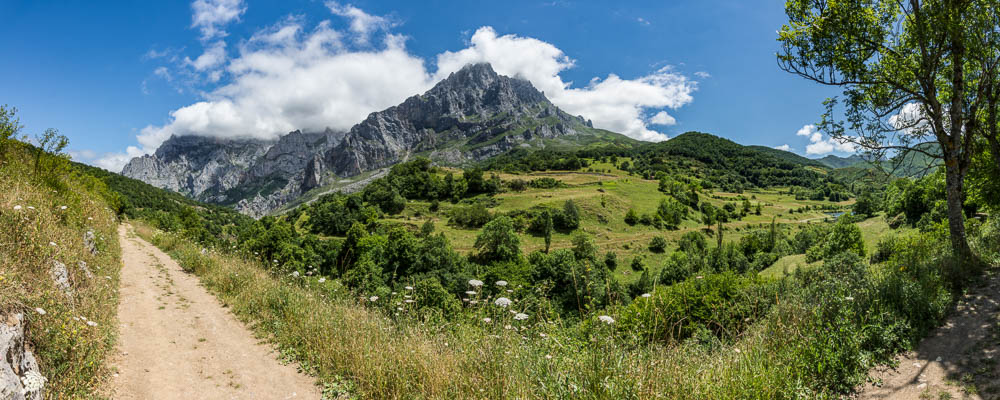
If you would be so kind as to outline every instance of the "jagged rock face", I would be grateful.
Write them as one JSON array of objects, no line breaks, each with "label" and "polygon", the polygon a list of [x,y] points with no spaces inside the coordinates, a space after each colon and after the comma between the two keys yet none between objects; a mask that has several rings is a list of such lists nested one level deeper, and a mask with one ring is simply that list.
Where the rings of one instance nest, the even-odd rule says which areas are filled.
[{"label": "jagged rock face", "polygon": [[46,380],[41,374],[38,364],[30,348],[26,345],[24,315],[20,313],[0,314],[0,399],[27,400],[39,400],[44,398],[44,388]]},{"label": "jagged rock face", "polygon": [[291,132],[275,141],[248,139],[223,139],[192,136],[173,136],[161,145],[155,154],[132,159],[123,169],[122,174],[200,200],[218,204],[231,205],[248,215],[259,217],[319,184],[325,169],[315,170],[313,176],[307,176],[307,165],[322,153],[338,144],[344,133],[328,130],[318,133]]},{"label": "jagged rock face", "polygon": [[154,154],[132,159],[121,172],[125,176],[141,180],[155,186],[181,193],[189,197],[206,200],[217,200],[218,195],[238,185],[254,161],[264,155],[274,142],[252,139],[224,139],[193,136],[172,136],[160,146]]},{"label": "jagged rock face", "polygon": [[[341,143],[327,154],[326,159],[334,173],[340,176],[351,176],[398,163],[414,153],[430,152],[432,157],[436,154],[446,155],[441,161],[457,162],[479,160],[504,152],[534,138],[551,137],[577,133],[573,126],[589,126],[587,121],[564,113],[552,104],[526,80],[497,75],[489,64],[474,64],[465,67],[439,83],[425,94],[411,97],[399,105],[370,115],[361,123],[353,127]],[[437,152],[443,149],[456,146],[468,147],[468,151],[454,152]],[[510,133],[524,129],[517,136]]]}]

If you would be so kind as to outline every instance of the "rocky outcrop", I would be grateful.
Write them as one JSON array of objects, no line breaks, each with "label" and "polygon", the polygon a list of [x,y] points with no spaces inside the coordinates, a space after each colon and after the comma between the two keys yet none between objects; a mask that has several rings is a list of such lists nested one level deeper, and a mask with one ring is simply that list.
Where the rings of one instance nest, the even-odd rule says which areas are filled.
[{"label": "rocky outcrop", "polygon": [[[428,152],[433,156],[439,154],[445,156],[437,161],[479,160],[499,154],[535,139],[575,134],[580,127],[589,128],[589,122],[580,117],[570,116],[553,105],[526,80],[498,75],[489,64],[472,64],[451,75],[424,94],[411,97],[398,106],[370,114],[365,120],[352,128],[341,143],[326,155],[326,160],[335,174],[345,177],[392,165],[403,160],[410,154]],[[440,150],[460,148],[461,155]]]},{"label": "rocky outcrop", "polygon": [[49,272],[51,278],[59,290],[63,292],[66,296],[71,298],[73,294],[73,290],[69,278],[69,272],[65,264],[56,260],[53,260]]},{"label": "rocky outcrop", "polygon": [[84,235],[84,244],[87,249],[92,255],[96,255],[98,253],[96,241],[96,236],[92,230],[88,230]]},{"label": "rocky outcrop", "polygon": [[24,315],[20,313],[0,314],[0,399],[21,400],[40,400],[44,398],[44,388],[46,380],[40,372],[38,364],[25,339],[25,326]]},{"label": "rocky outcrop", "polygon": [[154,154],[132,159],[123,169],[122,174],[206,202],[232,206],[248,215],[259,217],[293,199],[308,190],[320,184],[325,168],[313,169],[312,174],[306,172],[307,165],[340,141],[344,133],[328,130],[317,133],[292,132],[274,141],[251,139],[225,139],[190,136],[172,136]]}]

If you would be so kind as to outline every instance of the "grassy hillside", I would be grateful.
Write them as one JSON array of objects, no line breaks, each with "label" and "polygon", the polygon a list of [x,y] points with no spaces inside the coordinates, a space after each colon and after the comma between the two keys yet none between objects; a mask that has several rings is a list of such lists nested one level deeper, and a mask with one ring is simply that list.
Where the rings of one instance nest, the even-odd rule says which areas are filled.
[{"label": "grassy hillside", "polygon": [[753,145],[748,147],[755,150],[775,157],[787,161],[796,163],[807,166],[821,167],[830,167],[830,166],[820,161],[807,158],[791,152],[772,148],[770,147]]},{"label": "grassy hillside", "polygon": [[[36,148],[10,140],[4,149],[0,149],[0,261],[0,315],[22,312],[27,322],[27,338],[33,348],[47,382],[46,391],[50,398],[76,398],[93,396],[109,373],[104,362],[113,348],[117,332],[118,279],[121,265],[117,231],[117,218],[113,210],[115,196],[99,179],[68,169],[66,159],[42,154],[38,169],[34,168]],[[62,286],[53,278],[66,271]]]}]

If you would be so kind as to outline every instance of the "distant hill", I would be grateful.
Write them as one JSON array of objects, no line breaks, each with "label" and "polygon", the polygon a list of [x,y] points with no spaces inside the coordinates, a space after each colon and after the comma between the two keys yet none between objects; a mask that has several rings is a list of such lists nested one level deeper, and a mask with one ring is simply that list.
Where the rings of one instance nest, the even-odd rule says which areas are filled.
[{"label": "distant hill", "polygon": [[865,164],[868,162],[864,158],[856,154],[846,157],[840,157],[832,154],[821,158],[813,160],[830,168],[844,168],[854,166],[858,164]]},{"label": "distant hill", "polygon": [[773,148],[765,146],[755,145],[747,146],[747,147],[754,150],[776,157],[783,160],[809,166],[822,167],[827,167],[836,168],[824,163],[819,160],[810,159],[788,151]]}]

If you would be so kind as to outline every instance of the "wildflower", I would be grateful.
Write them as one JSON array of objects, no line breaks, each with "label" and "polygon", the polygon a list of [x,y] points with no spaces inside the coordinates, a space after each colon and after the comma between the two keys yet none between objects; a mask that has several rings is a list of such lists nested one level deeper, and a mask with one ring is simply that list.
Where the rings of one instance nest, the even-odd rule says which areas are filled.
[{"label": "wildflower", "polygon": [[703,276],[699,275],[700,276],[696,276],[696,279],[703,279]]},{"label": "wildflower", "polygon": [[411,286],[405,286],[405,289],[408,290],[412,290],[415,289]]},{"label": "wildflower", "polygon": [[509,290],[506,290],[507,293],[513,293],[513,290],[507,289]]},{"label": "wildflower", "polygon": [[370,300],[368,301],[375,302],[380,298],[377,296],[372,296],[368,299]]},{"label": "wildflower", "polygon": [[509,298],[503,297],[499,297],[494,301],[495,305],[505,308],[512,304],[512,302]]},{"label": "wildflower", "polygon": [[473,291],[466,291],[465,294],[470,295],[474,295],[478,293],[474,291]]},{"label": "wildflower", "polygon": [[734,351],[737,353],[741,353],[741,350],[738,348],[734,348]]},{"label": "wildflower", "polygon": [[505,329],[509,330],[512,329],[512,326],[508,324],[504,326],[504,330]]},{"label": "wildflower", "polygon": [[22,206],[20,205],[15,205],[13,208],[13,210],[18,211],[22,209]]},{"label": "wildflower", "polygon": [[650,293],[645,293],[641,295],[641,297],[646,298],[652,297]]},{"label": "wildflower", "polygon": [[547,334],[543,333],[539,333],[539,336],[543,338],[547,337]]},{"label": "wildflower", "polygon": [[413,303],[416,301],[411,299],[407,299],[403,302],[408,303]]},{"label": "wildflower", "polygon": [[318,279],[319,284],[320,283],[323,283],[327,280],[323,277],[322,277]]},{"label": "wildflower", "polygon": [[49,245],[52,246],[57,246],[55,242],[51,242],[50,240]]},{"label": "wildflower", "polygon": [[604,323],[609,325],[614,323],[614,319],[611,317],[606,315],[602,315],[598,317],[599,320]]},{"label": "wildflower", "polygon": [[482,286],[483,284],[483,282],[479,280],[473,279],[468,281],[469,285],[477,288]]},{"label": "wildflower", "polygon": [[525,320],[529,317],[527,314],[521,313],[516,313],[514,317],[513,316],[514,320]]},{"label": "wildflower", "polygon": [[40,308],[35,308],[36,313],[38,313],[40,315],[45,315],[46,313],[46,311],[44,309]]},{"label": "wildflower", "polygon": [[498,286],[503,287],[507,286],[508,282],[503,280],[500,280],[495,283],[497,287]]},{"label": "wildflower", "polygon": [[35,210],[35,207],[31,206],[26,207],[30,210]]},{"label": "wildflower", "polygon": [[545,357],[547,359],[552,359],[552,356],[548,354],[546,354]]},{"label": "wildflower", "polygon": [[[92,221],[93,219],[92,217],[88,217],[87,219],[88,221]],[[234,247],[235,249],[235,246]]]},{"label": "wildflower", "polygon": [[98,325],[96,322],[92,321],[87,321],[86,323],[88,326],[95,327]]},{"label": "wildflower", "polygon": [[33,392],[36,392],[42,389],[47,381],[38,371],[34,370],[28,370],[25,374],[25,376],[21,378],[22,384],[23,384],[22,395]]},{"label": "wildflower", "polygon": [[60,207],[60,210],[66,210],[67,208],[68,207],[64,205]]},{"label": "wildflower", "polygon": [[478,304],[478,300],[470,300],[470,304]]},{"label": "wildflower", "polygon": [[403,308],[401,307],[397,307],[397,311],[403,311]]},{"label": "wildflower", "polygon": [[492,322],[491,318],[487,317],[485,318],[483,318],[483,322],[487,323],[491,323]]},{"label": "wildflower", "polygon": [[852,301],[855,299],[851,296],[848,296],[844,298],[844,299],[848,301]]},{"label": "wildflower", "polygon": [[291,274],[293,277],[298,278],[300,274],[299,273],[298,271],[293,271]]}]

